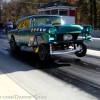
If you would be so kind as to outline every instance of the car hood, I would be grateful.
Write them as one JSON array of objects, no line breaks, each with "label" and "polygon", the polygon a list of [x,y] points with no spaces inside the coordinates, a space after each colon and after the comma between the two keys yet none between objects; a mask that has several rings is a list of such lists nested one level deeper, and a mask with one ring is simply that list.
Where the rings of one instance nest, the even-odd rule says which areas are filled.
[{"label": "car hood", "polygon": [[54,27],[56,28],[57,32],[57,34],[60,34],[63,33],[61,34],[66,33],[81,33],[83,29],[84,28],[79,25],[55,25]]}]

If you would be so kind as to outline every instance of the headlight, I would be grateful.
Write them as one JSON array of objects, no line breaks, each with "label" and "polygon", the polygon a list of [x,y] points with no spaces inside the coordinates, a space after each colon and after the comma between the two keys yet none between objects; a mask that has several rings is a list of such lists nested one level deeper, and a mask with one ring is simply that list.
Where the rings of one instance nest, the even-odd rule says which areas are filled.
[{"label": "headlight", "polygon": [[55,34],[56,30],[55,28],[50,28],[48,32],[51,34]]},{"label": "headlight", "polygon": [[72,35],[63,35],[63,40],[71,40],[72,39]]},{"label": "headlight", "polygon": [[63,35],[63,40],[67,40],[68,38],[68,36],[67,35]]}]

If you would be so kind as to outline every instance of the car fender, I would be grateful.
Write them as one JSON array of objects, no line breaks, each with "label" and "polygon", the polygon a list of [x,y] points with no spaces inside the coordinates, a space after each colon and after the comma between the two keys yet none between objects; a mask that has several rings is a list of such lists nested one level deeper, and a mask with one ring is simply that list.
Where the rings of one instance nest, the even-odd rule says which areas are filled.
[{"label": "car fender", "polygon": [[38,53],[39,47],[39,46],[41,43],[45,43],[45,42],[42,36],[36,36],[34,40],[34,41],[33,45],[36,46],[37,46],[35,50],[35,53]]},{"label": "car fender", "polygon": [[42,36],[35,36],[34,43],[34,45],[40,45],[41,43],[45,43],[45,42]]}]

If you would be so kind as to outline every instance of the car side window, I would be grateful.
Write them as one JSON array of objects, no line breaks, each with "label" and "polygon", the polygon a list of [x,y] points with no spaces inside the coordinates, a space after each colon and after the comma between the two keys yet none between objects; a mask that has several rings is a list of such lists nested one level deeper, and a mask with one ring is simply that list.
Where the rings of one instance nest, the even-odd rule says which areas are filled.
[{"label": "car side window", "polygon": [[33,26],[36,26],[45,25],[45,22],[46,18],[34,18],[33,21]]},{"label": "car side window", "polygon": [[18,25],[18,29],[21,29],[30,27],[30,19],[28,19],[21,21]]},{"label": "car side window", "polygon": [[23,27],[23,21],[18,24],[18,29],[22,29]]},{"label": "car side window", "polygon": [[23,21],[23,28],[27,28],[30,27],[30,19],[27,19]]}]

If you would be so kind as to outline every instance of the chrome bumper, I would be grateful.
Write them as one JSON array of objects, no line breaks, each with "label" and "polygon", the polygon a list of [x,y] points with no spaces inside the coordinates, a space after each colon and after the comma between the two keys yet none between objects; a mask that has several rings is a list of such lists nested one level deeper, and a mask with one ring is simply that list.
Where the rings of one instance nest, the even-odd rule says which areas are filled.
[{"label": "chrome bumper", "polygon": [[58,51],[54,51],[50,52],[51,55],[60,54],[66,54],[76,52],[78,50],[68,50],[70,51],[66,50],[60,50]]},{"label": "chrome bumper", "polygon": [[76,43],[75,46],[76,49],[72,49],[64,50],[53,51],[51,47],[50,45],[50,55],[63,54],[73,53],[81,50],[81,47],[79,45],[78,47]]}]

